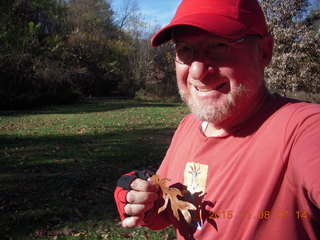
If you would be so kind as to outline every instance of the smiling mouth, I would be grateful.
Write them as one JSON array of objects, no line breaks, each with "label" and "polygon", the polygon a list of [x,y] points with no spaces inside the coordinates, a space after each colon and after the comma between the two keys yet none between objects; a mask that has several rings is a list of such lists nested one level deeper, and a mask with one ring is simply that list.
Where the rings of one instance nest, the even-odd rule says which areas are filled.
[{"label": "smiling mouth", "polygon": [[225,86],[226,84],[227,83],[222,83],[220,84],[214,88],[201,88],[195,87],[197,91],[202,92],[209,92],[214,90],[218,90]]}]

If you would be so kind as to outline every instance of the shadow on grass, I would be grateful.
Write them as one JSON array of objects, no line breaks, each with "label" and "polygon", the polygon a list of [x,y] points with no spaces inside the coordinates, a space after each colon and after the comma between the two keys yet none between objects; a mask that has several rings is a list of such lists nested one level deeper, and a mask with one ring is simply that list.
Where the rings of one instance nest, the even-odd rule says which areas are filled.
[{"label": "shadow on grass", "polygon": [[63,105],[55,106],[51,106],[41,107],[33,109],[29,109],[22,111],[14,112],[16,111],[0,111],[0,116],[28,115],[36,113],[37,114],[79,114],[84,113],[105,112],[124,109],[130,108],[141,107],[177,107],[181,103],[160,103],[149,101],[151,102],[123,99],[117,99],[113,100],[113,99],[87,98],[82,100],[78,103]]},{"label": "shadow on grass", "polygon": [[134,169],[145,169],[156,170],[164,155],[174,130],[170,127],[156,130],[145,129],[90,135],[62,136],[34,137],[0,136],[0,233],[13,239],[28,239],[35,236],[47,235],[52,230],[73,226],[72,232],[81,231],[91,225],[96,227],[98,222],[109,225],[110,221],[114,224],[119,221],[113,198],[113,192],[119,176]]}]

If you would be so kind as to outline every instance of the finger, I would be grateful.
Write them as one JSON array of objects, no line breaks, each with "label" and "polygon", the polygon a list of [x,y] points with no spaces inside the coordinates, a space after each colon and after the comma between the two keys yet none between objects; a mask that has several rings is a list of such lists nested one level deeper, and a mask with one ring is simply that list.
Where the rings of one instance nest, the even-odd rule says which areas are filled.
[{"label": "finger", "polygon": [[150,192],[140,192],[132,190],[128,192],[126,196],[126,199],[128,203],[137,204],[147,203],[156,201],[158,198],[158,193]]},{"label": "finger", "polygon": [[136,216],[144,214],[147,211],[153,208],[154,204],[152,201],[151,203],[143,204],[127,204],[124,208],[124,210],[127,215]]},{"label": "finger", "polygon": [[139,225],[143,218],[143,215],[139,215],[141,216],[134,216],[125,218],[122,222],[122,226],[126,228],[130,228],[135,227]]},{"label": "finger", "polygon": [[153,184],[149,181],[143,180],[139,178],[137,178],[130,184],[131,189],[138,191],[147,192],[157,192],[159,191],[159,187],[158,186]]}]

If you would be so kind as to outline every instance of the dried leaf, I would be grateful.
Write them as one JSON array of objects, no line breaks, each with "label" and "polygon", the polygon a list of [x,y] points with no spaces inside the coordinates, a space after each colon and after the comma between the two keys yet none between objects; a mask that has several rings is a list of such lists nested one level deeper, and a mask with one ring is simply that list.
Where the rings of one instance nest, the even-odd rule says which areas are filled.
[{"label": "dried leaf", "polygon": [[165,202],[163,206],[159,208],[158,213],[159,213],[166,209],[169,201],[170,199],[171,207],[173,214],[178,221],[180,220],[178,210],[180,210],[183,215],[184,219],[189,223],[191,222],[191,215],[189,211],[190,210],[196,210],[196,207],[192,204],[188,202],[184,201],[178,199],[177,196],[181,196],[182,197],[183,195],[179,189],[175,188],[169,188],[166,186],[166,182],[170,180],[166,178],[161,179],[159,175],[154,175],[149,179],[152,183],[157,185],[161,188]]}]

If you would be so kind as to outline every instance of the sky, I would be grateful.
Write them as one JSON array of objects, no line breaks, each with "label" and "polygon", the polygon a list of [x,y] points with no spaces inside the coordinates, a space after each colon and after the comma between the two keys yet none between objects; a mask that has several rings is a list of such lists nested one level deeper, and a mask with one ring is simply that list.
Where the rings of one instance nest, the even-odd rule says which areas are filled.
[{"label": "sky", "polygon": [[[182,0],[136,0],[138,3],[142,16],[144,16],[145,20],[152,25],[154,25],[158,24],[162,27],[168,24],[174,15],[176,9],[181,1]],[[123,0],[111,0],[112,5],[111,3],[112,8],[116,11],[122,6],[123,2]]]},{"label": "sky", "polygon": [[[159,25],[162,27],[168,24],[174,15],[176,9],[181,1],[182,0],[136,0],[138,3],[141,13],[141,14],[150,25]],[[111,5],[113,9],[113,10],[117,11],[122,5],[123,4],[123,0],[111,0]],[[310,0],[310,3],[314,5],[318,1],[314,0]]]}]

